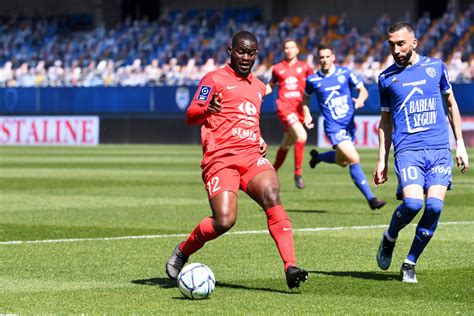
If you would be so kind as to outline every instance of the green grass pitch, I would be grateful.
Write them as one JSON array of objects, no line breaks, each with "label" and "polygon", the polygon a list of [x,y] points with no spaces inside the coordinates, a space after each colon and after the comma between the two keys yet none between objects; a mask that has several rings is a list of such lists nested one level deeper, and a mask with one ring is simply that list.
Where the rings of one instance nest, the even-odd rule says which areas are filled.
[{"label": "green grass pitch", "polygon": [[[199,166],[201,151],[200,146],[124,146],[105,145],[91,148],[57,147],[0,147],[0,313],[33,314],[173,314],[340,314],[472,314],[474,307],[474,169],[464,176],[456,169],[454,173],[454,188],[448,194],[438,230],[416,266],[419,284],[405,284],[400,281],[399,269],[413,238],[415,226],[410,225],[401,232],[391,269],[380,271],[374,259],[381,235],[398,203],[395,198],[396,179],[391,160],[389,182],[373,191],[388,201],[387,206],[375,212],[371,210],[351,181],[348,170],[332,165],[319,164],[314,171],[307,166],[307,154],[304,169],[305,189],[300,191],[294,187],[292,173],[292,152],[280,172],[282,201],[293,223],[298,264],[310,272],[310,279],[298,291],[289,291],[285,283],[281,260],[271,237],[266,232],[266,221],[262,210],[241,191],[239,198],[238,222],[231,233],[209,243],[199,252],[191,257],[191,262],[204,262],[214,271],[218,284],[210,299],[199,301],[184,300],[175,285],[167,280],[164,265],[174,247],[204,217],[210,214]],[[363,168],[369,180],[376,163],[376,150],[360,150]],[[269,149],[269,159],[273,161],[276,146]],[[473,161],[474,151],[470,150],[470,156]]]}]

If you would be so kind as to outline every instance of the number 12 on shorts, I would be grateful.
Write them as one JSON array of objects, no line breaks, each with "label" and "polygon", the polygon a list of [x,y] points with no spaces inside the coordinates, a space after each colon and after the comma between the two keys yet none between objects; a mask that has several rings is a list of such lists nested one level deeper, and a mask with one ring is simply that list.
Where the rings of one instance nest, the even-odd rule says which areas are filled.
[{"label": "number 12 on shorts", "polygon": [[210,180],[207,182],[208,194],[211,195],[221,189],[221,188],[219,185],[219,177],[215,176],[217,177],[214,177]]}]

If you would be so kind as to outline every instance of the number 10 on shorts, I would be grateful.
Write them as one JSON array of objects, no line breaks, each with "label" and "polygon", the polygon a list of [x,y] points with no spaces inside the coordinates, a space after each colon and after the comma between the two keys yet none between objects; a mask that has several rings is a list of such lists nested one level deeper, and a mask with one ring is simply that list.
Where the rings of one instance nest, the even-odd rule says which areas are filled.
[{"label": "number 10 on shorts", "polygon": [[403,182],[407,182],[409,180],[414,180],[418,179],[418,175],[417,170],[415,167],[411,166],[410,167],[401,169],[402,179],[403,177]]}]

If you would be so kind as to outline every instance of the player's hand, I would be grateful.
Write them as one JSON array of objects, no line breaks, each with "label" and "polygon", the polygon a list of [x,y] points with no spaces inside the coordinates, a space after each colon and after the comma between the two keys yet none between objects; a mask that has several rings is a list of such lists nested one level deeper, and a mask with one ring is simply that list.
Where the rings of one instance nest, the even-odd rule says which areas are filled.
[{"label": "player's hand", "polygon": [[364,107],[364,102],[360,100],[357,98],[352,98],[352,99],[354,103],[355,109],[358,109]]},{"label": "player's hand", "polygon": [[373,183],[375,186],[376,187],[380,184],[381,184],[385,183],[388,179],[387,167],[386,167],[385,163],[381,162],[378,162],[377,166],[373,173]]},{"label": "player's hand", "polygon": [[220,113],[222,110],[222,94],[220,93],[214,93],[208,107],[207,112],[213,114]]},{"label": "player's hand", "polygon": [[314,128],[313,117],[312,119],[311,113],[310,115],[309,113],[305,115],[303,123],[304,125],[307,129],[311,129]]},{"label": "player's hand", "polygon": [[260,150],[263,157],[266,157],[267,153],[268,144],[262,139],[264,138],[260,138]]},{"label": "player's hand", "polygon": [[468,157],[463,140],[459,139],[458,141],[457,139],[456,158],[457,166],[460,168],[462,173],[463,173],[467,172],[469,168],[469,164]]}]

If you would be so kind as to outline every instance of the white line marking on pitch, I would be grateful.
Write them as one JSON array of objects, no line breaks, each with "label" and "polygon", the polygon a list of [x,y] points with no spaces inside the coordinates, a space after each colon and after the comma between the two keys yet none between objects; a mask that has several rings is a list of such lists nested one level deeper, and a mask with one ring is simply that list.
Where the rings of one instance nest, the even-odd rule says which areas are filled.
[{"label": "white line marking on pitch", "polygon": [[[43,240],[11,241],[6,241],[0,242],[0,245],[29,244],[48,243],[64,243],[71,242],[94,241],[110,241],[117,240],[140,239],[154,239],[163,238],[186,237],[190,234],[164,234],[160,235],[152,235],[130,236],[111,237],[99,238],[77,238],[63,239]],[[328,231],[351,230],[360,230],[382,228],[387,228],[389,225],[374,225],[370,226],[356,226],[334,227],[305,228],[297,229],[293,229],[294,232],[313,232]],[[239,235],[262,234],[268,234],[268,230],[255,230],[251,231],[243,231],[229,232],[224,235]],[[439,225],[454,225],[473,224],[474,221],[461,221],[457,222],[440,222]],[[416,224],[412,224],[409,226],[416,226]]]}]

